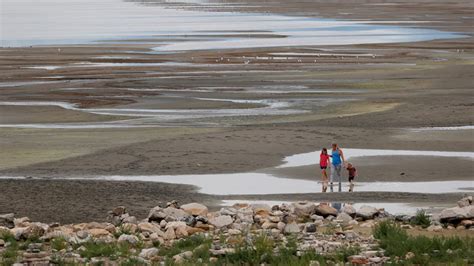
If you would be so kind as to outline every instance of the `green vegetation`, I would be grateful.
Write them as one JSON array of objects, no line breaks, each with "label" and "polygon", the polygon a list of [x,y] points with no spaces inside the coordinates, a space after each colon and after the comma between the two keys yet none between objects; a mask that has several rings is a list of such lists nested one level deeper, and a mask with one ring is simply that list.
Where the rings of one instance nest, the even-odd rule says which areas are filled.
[{"label": "green vegetation", "polygon": [[59,251],[60,250],[66,249],[68,246],[67,240],[62,237],[58,237],[51,240],[50,243],[52,248]]},{"label": "green vegetation", "polygon": [[201,235],[192,235],[190,237],[176,241],[171,247],[161,247],[159,254],[160,256],[164,256],[171,257],[177,254],[187,251],[192,251],[199,247],[200,252],[198,253],[202,256],[209,257],[209,254],[202,254],[201,249],[206,251],[207,253],[211,245],[212,240],[205,237]]},{"label": "green vegetation", "polygon": [[91,242],[87,242],[82,245],[85,249],[80,250],[79,254],[83,257],[87,258],[100,257],[108,257],[112,259],[116,259],[120,257],[128,257],[132,255],[131,250],[131,246],[126,243],[113,243]]},{"label": "green vegetation", "polygon": [[[472,265],[474,262],[474,239],[467,237],[463,238],[457,237],[437,237],[415,236],[409,236],[407,232],[398,225],[389,221],[385,221],[378,224],[374,229],[374,237],[379,240],[381,248],[386,251],[386,255],[391,257],[393,262],[397,265],[435,265],[439,264],[448,265]],[[410,258],[406,258],[407,253],[411,252],[415,255]]]},{"label": "green vegetation", "polygon": [[0,265],[11,265],[15,263],[18,256],[19,256],[19,252],[20,246],[16,240],[13,234],[12,234],[8,231],[0,231],[0,239],[4,240],[8,245],[2,253],[1,252],[0,259]]},{"label": "green vegetation", "polygon": [[430,226],[431,225],[431,221],[429,216],[428,216],[424,210],[418,210],[412,222],[412,224],[421,226],[422,228],[426,228]]}]

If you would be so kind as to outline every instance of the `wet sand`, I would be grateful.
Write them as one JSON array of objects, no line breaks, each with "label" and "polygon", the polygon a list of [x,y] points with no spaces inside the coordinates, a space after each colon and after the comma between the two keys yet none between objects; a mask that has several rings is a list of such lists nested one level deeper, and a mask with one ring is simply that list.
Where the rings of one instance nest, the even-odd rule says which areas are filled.
[{"label": "wet sand", "polygon": [[[231,110],[259,108],[261,104],[218,101],[204,99],[268,100],[292,103],[292,108],[306,112],[287,115],[239,115],[237,110],[232,116],[218,117],[214,116],[165,122],[139,118],[136,123],[146,128],[81,128],[77,129],[0,128],[0,176],[68,177],[82,175],[165,175],[249,172],[280,165],[283,158],[292,154],[313,151],[337,141],[343,147],[359,148],[458,151],[474,151],[474,130],[413,132],[409,128],[473,125],[472,106],[472,75],[474,60],[473,43],[471,38],[411,43],[340,46],[295,47],[185,52],[177,54],[149,54],[153,45],[145,43],[109,43],[61,46],[61,53],[56,47],[0,48],[0,101],[47,101],[68,102],[82,108],[204,109]],[[43,221],[76,222],[103,218],[107,210],[118,204],[125,204],[140,216],[157,202],[176,198],[183,201],[215,200],[215,196],[201,195],[187,186],[132,182],[15,180],[1,180],[0,193],[1,200],[0,213],[13,211]],[[387,19],[412,21],[401,25],[413,25],[472,34],[472,3],[460,1],[454,6],[437,2],[402,2],[392,5],[356,2],[333,4],[298,1],[294,2],[273,2],[241,9],[250,12],[268,11],[281,14],[329,17],[351,19]],[[471,180],[473,171],[472,161],[441,158],[379,158],[354,158],[354,163],[360,168],[360,181],[414,181]],[[89,113],[42,106],[0,106],[1,124],[92,123],[136,118]],[[294,200],[346,200],[389,202],[455,201],[459,194],[441,195],[385,193],[374,193],[255,196],[255,199]],[[94,64],[82,67],[67,67],[84,61],[110,64],[178,62],[182,65],[102,67]],[[308,179],[319,178],[310,166],[296,169],[279,170],[279,174],[292,178]],[[291,56],[269,60],[275,53],[326,54],[330,55]],[[413,21],[431,21],[419,25]],[[361,56],[368,53],[377,55],[373,57]]]}]

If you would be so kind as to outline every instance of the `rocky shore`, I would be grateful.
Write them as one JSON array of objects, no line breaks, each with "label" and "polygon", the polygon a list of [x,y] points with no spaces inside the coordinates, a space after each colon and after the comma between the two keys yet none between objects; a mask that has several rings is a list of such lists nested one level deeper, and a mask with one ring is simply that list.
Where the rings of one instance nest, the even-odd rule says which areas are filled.
[{"label": "rocky shore", "polygon": [[[455,256],[458,261],[445,261],[459,265],[474,263],[473,245],[474,213],[473,198],[469,196],[461,199],[455,207],[445,209],[436,215],[427,215],[423,210],[414,215],[392,215],[384,210],[362,205],[358,210],[348,203],[338,210],[326,203],[299,202],[271,206],[264,204],[238,204],[211,213],[204,204],[196,203],[180,205],[175,201],[152,208],[146,218],[141,219],[131,215],[124,206],[117,207],[108,213],[107,222],[102,223],[96,222],[61,225],[57,223],[48,224],[30,221],[28,217],[17,217],[13,214],[0,214],[0,265],[171,265],[175,264],[194,265],[288,265],[382,265],[388,263],[397,264],[442,263],[450,256]],[[394,246],[386,244],[393,236],[398,236],[397,241],[405,243],[402,251],[393,250]],[[409,246],[410,241],[425,241],[423,245]],[[419,254],[419,248],[424,248],[426,252]],[[429,241],[439,243],[432,246]]]}]

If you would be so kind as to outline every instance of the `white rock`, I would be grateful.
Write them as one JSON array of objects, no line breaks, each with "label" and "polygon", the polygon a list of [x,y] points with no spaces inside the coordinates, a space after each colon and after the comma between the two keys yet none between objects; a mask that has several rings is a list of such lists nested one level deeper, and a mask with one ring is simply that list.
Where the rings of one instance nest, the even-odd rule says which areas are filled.
[{"label": "white rock", "polygon": [[347,224],[351,221],[353,220],[351,216],[348,214],[344,212],[340,213],[336,218],[337,220],[341,220],[343,222],[341,223]]},{"label": "white rock", "polygon": [[301,201],[299,202],[295,202],[290,205],[290,208],[296,215],[301,216],[308,216],[308,217],[314,213],[316,208],[316,206],[314,203],[306,201]]},{"label": "white rock", "polygon": [[150,259],[158,255],[159,251],[157,248],[146,248],[148,249],[144,249],[140,252],[139,257],[146,259]]},{"label": "white rock", "polygon": [[197,203],[188,203],[190,204],[181,205],[183,206],[179,207],[187,213],[196,216],[206,216],[208,212],[208,208],[205,205]]},{"label": "white rock", "polygon": [[290,224],[286,224],[286,226],[284,228],[284,232],[287,233],[299,233],[300,231],[300,226],[295,223],[288,223]]},{"label": "white rock", "polygon": [[373,219],[378,212],[379,211],[375,208],[370,206],[364,205],[356,212],[356,216],[360,217],[364,219]]},{"label": "white rock", "polygon": [[134,235],[130,235],[124,234],[118,238],[118,242],[121,243],[127,242],[132,245],[136,245],[139,241],[138,237]]},{"label": "white rock", "polygon": [[233,220],[231,216],[226,215],[222,215],[220,216],[214,217],[209,220],[209,223],[217,228],[221,228],[229,225],[233,223]]}]

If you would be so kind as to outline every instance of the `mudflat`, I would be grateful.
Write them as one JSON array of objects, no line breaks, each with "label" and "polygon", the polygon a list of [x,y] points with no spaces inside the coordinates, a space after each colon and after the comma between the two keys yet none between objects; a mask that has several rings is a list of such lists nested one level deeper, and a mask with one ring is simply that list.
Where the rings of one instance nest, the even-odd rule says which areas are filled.
[{"label": "mudflat", "polygon": [[[166,175],[251,172],[279,165],[285,156],[318,150],[336,141],[343,148],[426,150],[470,152],[474,150],[474,130],[412,130],[425,127],[449,127],[473,125],[472,78],[474,59],[472,32],[472,2],[459,0],[453,5],[432,1],[398,2],[392,5],[353,1],[336,5],[323,2],[273,2],[261,7],[247,0],[236,11],[272,13],[348,19],[391,20],[394,25],[426,27],[465,34],[466,38],[409,43],[237,49],[183,52],[174,54],[149,53],[154,45],[143,42],[107,42],[83,45],[51,46],[37,46],[21,48],[0,48],[0,175],[62,178],[101,175]],[[197,188],[159,183],[28,179],[24,180],[2,180],[0,213],[13,211],[44,221],[70,222],[103,219],[103,212],[122,203],[139,216],[157,202],[177,199],[183,202],[210,200],[217,205],[218,197],[198,193]],[[473,161],[468,159],[411,156],[407,157],[383,157],[353,159],[361,174],[361,181],[415,181],[472,180]],[[437,201],[435,196],[427,194],[412,195],[358,192],[351,195],[307,196],[292,194],[270,196],[274,200],[327,199],[365,201]],[[274,174],[288,178],[319,179],[319,173],[313,166],[280,170]],[[28,105],[27,102],[47,102],[51,105]],[[148,65],[159,62],[177,62],[181,64]],[[120,64],[104,68],[101,64]],[[86,60],[91,64],[76,67]],[[452,200],[460,195],[445,195]],[[274,54],[286,54],[281,59]],[[22,102],[14,106],[8,102]],[[189,4],[188,9],[199,8]]]}]

